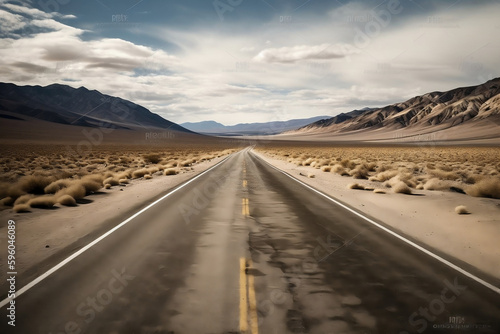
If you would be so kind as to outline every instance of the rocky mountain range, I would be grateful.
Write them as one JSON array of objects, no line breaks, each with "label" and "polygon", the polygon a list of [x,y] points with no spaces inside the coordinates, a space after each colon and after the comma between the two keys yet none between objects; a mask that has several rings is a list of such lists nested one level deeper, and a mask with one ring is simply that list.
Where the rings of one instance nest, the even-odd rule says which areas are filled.
[{"label": "rocky mountain range", "polygon": [[227,126],[214,121],[206,121],[191,123],[181,123],[180,125],[190,130],[201,133],[223,135],[267,135],[280,133],[286,131],[293,130],[314,122],[330,118],[330,116],[316,116],[316,117],[301,119],[294,119],[286,121],[279,121],[256,123],[242,123],[230,126]]},{"label": "rocky mountain range", "polygon": [[85,87],[75,88],[66,85],[54,84],[45,87],[37,86],[20,86],[10,83],[0,83],[0,118],[25,120],[25,118],[34,119],[66,125],[89,127],[99,127],[103,126],[118,129],[153,128],[167,129],[185,132],[191,132],[177,124],[169,121],[141,106],[121,98],[107,95],[94,90],[89,90]]},{"label": "rocky mountain range", "polygon": [[422,130],[445,129],[461,126],[465,124],[474,125],[486,120],[500,126],[500,78],[496,78],[480,85],[458,88],[444,92],[437,91],[414,97],[404,102],[397,103],[380,108],[368,108],[340,114],[332,118],[312,123],[290,133],[316,132],[327,133],[345,133],[362,130],[382,130],[415,129]]}]

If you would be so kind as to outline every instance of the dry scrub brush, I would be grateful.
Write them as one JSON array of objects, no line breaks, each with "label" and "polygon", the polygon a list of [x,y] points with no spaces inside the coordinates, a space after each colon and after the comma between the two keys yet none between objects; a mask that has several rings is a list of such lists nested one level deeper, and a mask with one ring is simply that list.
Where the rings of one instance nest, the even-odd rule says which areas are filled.
[{"label": "dry scrub brush", "polygon": [[496,177],[485,177],[473,185],[468,186],[466,189],[466,193],[472,196],[477,197],[484,197],[491,198],[500,199],[500,178]]},{"label": "dry scrub brush", "polygon": [[461,215],[464,214],[469,214],[469,212],[466,206],[462,205],[458,205],[460,206],[455,207],[455,211],[456,213]]},{"label": "dry scrub brush", "polygon": [[344,176],[350,176],[356,179],[367,179],[373,182],[379,182],[402,193],[411,193],[412,189],[462,192],[472,196],[495,198],[500,198],[500,148],[496,147],[350,147],[325,147],[308,145],[304,144],[298,147],[291,146],[297,144],[275,144],[271,143],[256,147],[260,151],[301,166],[310,166]]},{"label": "dry scrub brush", "polygon": [[348,185],[347,188],[350,189],[364,190],[365,188],[362,184],[356,183],[352,183]]},{"label": "dry scrub brush", "polygon": [[0,203],[3,209],[14,206],[16,212],[28,212],[31,207],[51,208],[57,205],[73,206],[81,199],[104,188],[111,189],[116,186],[128,184],[131,179],[149,179],[157,175],[175,175],[181,171],[177,169],[180,165],[191,166],[202,161],[210,160],[230,154],[237,150],[232,148],[228,149],[226,145],[198,144],[196,149],[188,147],[179,146],[168,149],[160,148],[145,151],[143,146],[120,147],[100,145],[86,156],[65,156],[67,150],[64,146],[36,145],[0,145]]},{"label": "dry scrub brush", "polygon": [[396,193],[408,194],[412,194],[412,190],[411,189],[407,184],[402,181],[397,181],[392,187],[393,191]]}]

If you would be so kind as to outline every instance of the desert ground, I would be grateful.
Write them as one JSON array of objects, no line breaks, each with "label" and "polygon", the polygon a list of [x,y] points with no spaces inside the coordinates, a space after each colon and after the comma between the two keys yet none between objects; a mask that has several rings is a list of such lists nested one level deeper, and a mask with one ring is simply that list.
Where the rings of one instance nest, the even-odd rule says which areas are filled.
[{"label": "desert ground", "polygon": [[0,201],[2,210],[11,209],[15,212],[29,212],[34,209],[51,209],[55,207],[74,206],[85,201],[85,197],[98,192],[103,189],[126,186],[132,180],[145,180],[190,172],[195,164],[228,155],[236,150],[223,143],[212,143],[205,145],[175,144],[166,149],[159,146],[109,145],[101,145],[84,155],[71,154],[67,146],[44,144],[13,144],[0,146],[1,153],[0,166],[2,173],[0,180]]},{"label": "desert ground", "polygon": [[500,199],[500,148],[492,146],[475,147],[414,145],[410,146],[350,145],[313,144],[301,143],[271,142],[265,145],[260,145],[257,150],[270,156],[296,165],[309,167],[308,177],[313,177],[318,173],[332,173],[352,178],[351,189],[364,189],[357,180],[370,180],[376,189],[369,187],[365,190],[372,190],[377,193],[390,191],[397,193],[411,194],[414,190],[424,190],[449,191],[461,193],[476,197],[482,197]]}]

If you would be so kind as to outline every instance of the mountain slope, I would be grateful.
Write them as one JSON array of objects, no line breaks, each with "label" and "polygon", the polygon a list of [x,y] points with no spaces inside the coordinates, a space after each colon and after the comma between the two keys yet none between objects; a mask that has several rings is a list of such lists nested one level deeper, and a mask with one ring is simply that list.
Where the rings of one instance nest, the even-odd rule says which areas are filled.
[{"label": "mountain slope", "polygon": [[338,115],[325,121],[312,123],[291,133],[315,132],[322,133],[347,133],[362,130],[410,130],[429,131],[456,127],[465,124],[477,124],[482,120],[492,121],[500,119],[500,77],[477,86],[463,87],[444,92],[433,92],[414,97],[404,102],[395,104],[380,108],[369,109],[362,111],[354,111],[350,113]]},{"label": "mountain slope", "polygon": [[19,86],[9,83],[0,83],[0,112],[7,112],[17,115],[13,117],[25,116],[44,121],[68,125],[75,125],[89,127],[100,127],[104,126],[121,129],[140,128],[159,128],[191,132],[176,124],[169,121],[141,106],[123,99],[103,94],[95,90],[89,90],[83,86],[77,89],[65,85],[55,84],[44,87],[38,86]]},{"label": "mountain slope", "polygon": [[199,122],[189,122],[181,123],[180,125],[192,131],[199,132],[212,133],[223,132],[225,128],[226,127],[222,124],[214,121],[203,121]]},{"label": "mountain slope", "polygon": [[220,123],[212,121],[206,121],[194,123],[182,123],[181,126],[193,131],[212,134],[231,135],[257,135],[276,134],[282,132],[296,129],[310,123],[329,118],[329,116],[317,116],[312,118],[302,119],[296,119],[285,121],[279,121],[259,123],[242,123],[230,126],[226,126]]}]

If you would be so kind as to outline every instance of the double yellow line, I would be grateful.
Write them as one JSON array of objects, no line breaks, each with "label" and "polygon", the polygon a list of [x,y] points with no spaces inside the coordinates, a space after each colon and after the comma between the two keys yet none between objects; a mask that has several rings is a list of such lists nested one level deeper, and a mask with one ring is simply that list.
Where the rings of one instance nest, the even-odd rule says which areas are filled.
[{"label": "double yellow line", "polygon": [[[240,324],[240,332],[243,334],[258,334],[258,325],[257,304],[254,283],[254,278],[253,274],[247,275],[248,269],[252,267],[252,262],[249,258],[248,262],[243,256],[240,260]],[[242,198],[242,215],[245,217],[249,217],[249,198]],[[246,163],[244,163],[243,170],[244,177],[242,186],[246,189],[248,187],[248,183],[246,179]],[[248,318],[250,314],[250,323]],[[249,329],[249,324],[250,326],[250,332]]]},{"label": "double yellow line", "polygon": [[[254,275],[247,275],[247,263],[249,268],[253,265],[251,260],[246,261],[245,258],[240,258],[240,333],[249,333],[248,330],[249,325],[248,318],[248,314],[250,310],[250,334],[258,334],[258,322],[257,307],[256,296],[254,286]],[[247,277],[248,279],[248,287],[247,284]]]}]

